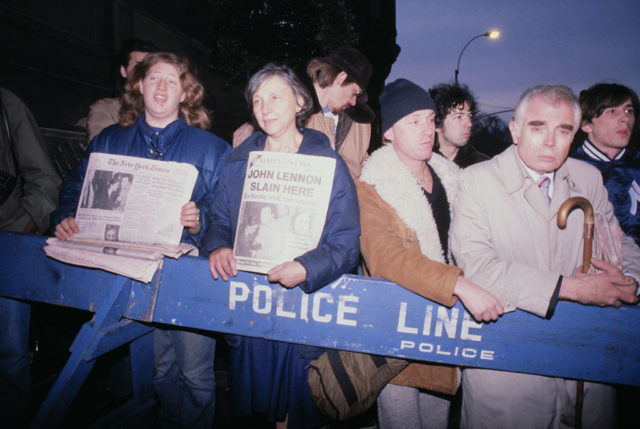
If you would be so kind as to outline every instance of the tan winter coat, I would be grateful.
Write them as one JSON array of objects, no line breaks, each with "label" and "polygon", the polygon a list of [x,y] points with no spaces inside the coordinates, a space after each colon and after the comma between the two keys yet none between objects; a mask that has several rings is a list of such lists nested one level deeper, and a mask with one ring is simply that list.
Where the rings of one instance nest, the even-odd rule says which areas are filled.
[{"label": "tan winter coat", "polygon": [[[445,306],[453,306],[456,301],[453,291],[457,278],[463,273],[460,268],[446,264],[430,205],[421,188],[406,167],[401,163],[391,145],[386,145],[372,154],[364,164],[361,177],[356,183],[359,200],[361,223],[361,250],[365,264],[365,274],[390,280],[409,290]],[[394,384],[412,386],[453,395],[458,388],[456,367],[441,365],[411,364],[390,382]],[[457,190],[458,167],[438,154],[433,154],[429,163],[443,183],[451,207]]]},{"label": "tan winter coat", "polygon": [[[354,121],[352,124],[346,137],[338,152],[345,161],[354,180],[360,176],[362,165],[368,155],[367,151],[369,146],[371,133],[371,124],[367,123],[359,123]],[[320,111],[310,116],[305,125],[308,128],[314,129],[324,133],[330,139],[333,148],[336,136],[332,135],[335,128],[334,120],[326,116]]]},{"label": "tan winter coat", "polygon": [[119,98],[103,98],[91,105],[87,119],[87,133],[89,142],[106,127],[118,123],[119,117],[119,112],[121,105]]}]

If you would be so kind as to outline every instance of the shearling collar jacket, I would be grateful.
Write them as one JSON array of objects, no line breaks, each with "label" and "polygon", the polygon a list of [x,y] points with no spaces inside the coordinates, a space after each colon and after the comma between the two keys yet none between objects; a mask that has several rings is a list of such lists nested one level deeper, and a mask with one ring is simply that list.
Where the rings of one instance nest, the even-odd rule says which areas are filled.
[{"label": "shearling collar jacket", "polygon": [[[422,253],[431,259],[444,263],[443,247],[440,240],[430,204],[419,185],[409,171],[399,159],[392,146],[388,144],[379,149],[368,159],[363,168],[360,180],[373,186],[382,199],[391,206],[408,227],[415,231]],[[433,153],[427,164],[433,168],[440,179],[446,191],[450,208],[455,198],[457,189],[457,177],[459,170],[455,165],[439,154]],[[451,260],[450,253],[447,258]]]},{"label": "shearling collar jacket", "polygon": [[[446,264],[431,206],[421,187],[398,157],[391,145],[386,145],[373,153],[364,164],[361,176],[357,183],[362,234],[360,240],[366,273],[374,277],[385,278],[417,294],[445,306],[452,306],[457,301],[452,292],[462,271],[459,267]],[[457,386],[456,367],[437,365],[411,364],[390,382],[394,384],[423,388],[449,394],[455,393]],[[428,162],[440,179],[445,189],[450,208],[456,195],[458,167],[440,155],[433,154]]]}]

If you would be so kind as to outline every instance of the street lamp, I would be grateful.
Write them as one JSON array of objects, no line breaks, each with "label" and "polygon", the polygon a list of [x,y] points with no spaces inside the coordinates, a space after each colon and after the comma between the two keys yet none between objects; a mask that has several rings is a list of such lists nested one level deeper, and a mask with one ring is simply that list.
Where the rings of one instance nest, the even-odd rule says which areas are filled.
[{"label": "street lamp", "polygon": [[488,37],[491,39],[496,39],[500,37],[500,32],[496,30],[493,30],[488,32],[478,35],[470,39],[465,45],[461,51],[459,55],[455,72],[455,85],[458,85],[458,78],[460,61],[463,54],[468,45],[475,40],[481,37]]}]

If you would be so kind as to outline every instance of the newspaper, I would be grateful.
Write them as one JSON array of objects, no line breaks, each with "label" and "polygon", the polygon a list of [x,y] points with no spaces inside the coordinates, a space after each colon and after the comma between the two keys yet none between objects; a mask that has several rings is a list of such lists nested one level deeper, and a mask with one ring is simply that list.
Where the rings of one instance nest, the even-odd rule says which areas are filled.
[{"label": "newspaper", "polygon": [[135,157],[100,153],[91,153],[75,217],[80,231],[67,241],[61,241],[54,238],[49,239],[44,250],[47,255],[67,263],[98,268],[124,275],[140,281],[149,282],[165,255],[176,258],[195,249],[192,245],[180,243],[183,227],[179,222],[181,207],[189,201],[198,173],[192,164],[153,160]]},{"label": "newspaper", "polygon": [[[607,221],[603,213],[594,212],[595,234],[592,247],[592,256],[602,260],[622,270],[623,266],[622,251],[622,244],[623,232],[617,223]],[[604,271],[598,269],[591,265],[589,269],[589,274],[599,273]]]},{"label": "newspaper", "polygon": [[233,249],[238,269],[260,273],[266,273],[272,268],[317,247],[323,230],[332,188],[335,166],[335,159],[308,155],[271,152],[252,152],[249,156]]}]

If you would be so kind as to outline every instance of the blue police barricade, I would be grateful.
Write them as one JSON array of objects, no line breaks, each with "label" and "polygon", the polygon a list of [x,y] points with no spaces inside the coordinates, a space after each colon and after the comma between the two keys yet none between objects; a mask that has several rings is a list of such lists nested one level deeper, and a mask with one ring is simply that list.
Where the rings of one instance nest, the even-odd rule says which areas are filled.
[{"label": "blue police barricade", "polygon": [[126,343],[131,347],[134,398],[118,412],[129,413],[151,404],[151,332],[154,323],[167,324],[382,355],[434,362],[640,386],[640,345],[635,328],[640,324],[640,307],[603,308],[560,302],[551,321],[520,311],[506,314],[495,323],[477,324],[458,302],[452,309],[441,306],[385,280],[346,275],[312,294],[269,283],[265,276],[242,272],[228,282],[212,280],[206,258],[186,257],[175,260],[166,259],[150,284],[144,284],[102,271],[71,266],[47,258],[42,250],[44,238],[11,233],[0,233],[3,244],[0,257],[0,296],[68,306],[96,312],[93,320],[84,325],[71,348],[71,356],[35,419],[32,426],[54,425],[60,421],[97,357]]}]

